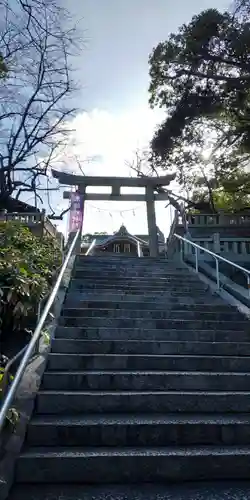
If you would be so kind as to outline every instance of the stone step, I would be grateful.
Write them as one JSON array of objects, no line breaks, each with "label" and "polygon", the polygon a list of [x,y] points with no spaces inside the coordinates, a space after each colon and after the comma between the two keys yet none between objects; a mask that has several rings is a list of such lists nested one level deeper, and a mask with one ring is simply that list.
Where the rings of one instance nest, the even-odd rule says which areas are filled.
[{"label": "stone step", "polygon": [[113,290],[91,289],[85,290],[84,288],[80,290],[69,289],[66,296],[66,301],[68,297],[72,299],[74,297],[78,300],[108,300],[112,301],[115,300],[124,301],[128,300],[139,301],[145,300],[146,301],[165,301],[165,303],[180,303],[183,301],[193,304],[198,302],[199,303],[210,302],[215,300],[221,303],[221,300],[218,295],[212,294],[208,291],[204,292],[193,293],[182,291],[179,292],[175,291],[162,291],[128,290],[123,290],[117,291]]},{"label": "stone step", "polygon": [[87,258],[79,255],[75,258],[76,265],[84,265],[89,266],[93,265],[95,267],[102,266],[100,267],[109,266],[115,266],[124,265],[129,267],[132,266],[140,267],[151,265],[152,267],[163,266],[168,266],[172,268],[186,268],[185,264],[180,261],[172,260],[174,259],[145,257],[141,258],[135,257],[129,258],[122,256],[114,256],[110,255],[106,257],[100,256],[88,256]]},{"label": "stone step", "polygon": [[[193,368],[191,361],[195,364],[193,359],[179,357],[183,359],[176,358],[176,367],[173,358],[169,364],[169,371],[135,371],[121,370],[114,371],[110,370],[102,371],[93,370],[77,371],[77,367],[74,367],[74,371],[56,371],[48,371],[44,373],[42,384],[43,390],[55,390],[78,391],[93,390],[113,391],[117,390],[122,391],[138,391],[142,390],[149,391],[179,391],[183,390],[192,391],[221,391],[225,390],[238,391],[250,391],[250,372],[243,372],[241,363],[245,361],[249,364],[250,358],[241,358],[240,363],[236,364],[236,372],[215,372],[216,368],[212,366],[213,358],[206,358],[205,363],[204,371],[191,371]],[[179,364],[184,368],[186,363],[188,371],[180,371]],[[227,358],[229,370],[234,364]],[[202,369],[198,362],[197,370]],[[220,357],[215,359],[220,362]],[[213,372],[205,371],[207,370],[213,370]],[[201,366],[203,360],[201,357]]]},{"label": "stone step", "polygon": [[85,276],[94,276],[105,275],[118,276],[122,277],[129,276],[135,277],[136,276],[150,276],[148,277],[156,276],[163,277],[174,276],[182,278],[184,277],[194,279],[192,278],[199,279],[198,274],[193,271],[194,270],[190,271],[187,267],[183,268],[173,268],[165,265],[160,267],[154,267],[149,265],[141,267],[136,266],[117,266],[113,267],[109,266],[85,266],[74,265],[72,272],[75,273],[81,273]]},{"label": "stone step", "polygon": [[197,276],[194,271],[189,269],[187,266],[181,267],[174,267],[164,263],[160,266],[153,266],[149,264],[141,266],[129,264],[128,266],[123,264],[111,265],[84,265],[75,263],[73,267],[73,271],[85,272],[89,274],[95,275],[99,273],[104,274],[110,273],[119,275],[136,275],[134,274],[142,275],[144,274],[153,275],[155,274],[164,276],[165,275],[178,275]]},{"label": "stone step", "polygon": [[118,268],[120,267],[129,269],[132,268],[144,268],[148,269],[149,265],[153,269],[161,269],[168,268],[172,270],[178,269],[182,270],[187,270],[187,266],[183,263],[179,261],[169,261],[168,259],[164,259],[152,260],[152,258],[135,259],[119,258],[114,258],[110,257],[106,259],[95,258],[92,260],[88,258],[88,260],[84,259],[79,260],[76,256],[75,262],[75,266],[97,269],[95,268]]},{"label": "stone step", "polygon": [[186,320],[190,319],[209,321],[209,320],[218,321],[230,321],[235,322],[248,321],[248,318],[239,313],[236,309],[229,308],[222,310],[220,308],[208,311],[205,305],[197,309],[190,308],[186,309],[170,308],[166,307],[165,310],[145,309],[125,309],[121,308],[117,309],[111,308],[102,308],[64,307],[62,314],[63,317],[72,318],[92,318],[127,319],[142,319],[144,320],[149,319],[164,320],[162,319]]},{"label": "stone step", "polygon": [[230,500],[247,500],[250,496],[250,481],[229,481],[213,481],[193,482],[173,484],[158,484],[114,485],[90,485],[72,484],[38,484],[40,486],[28,484],[20,484],[13,488],[9,500],[112,500],[132,500],[136,499],[141,500]]},{"label": "stone step", "polygon": [[206,297],[208,301],[211,296],[210,292],[202,289],[189,289],[183,288],[179,291],[175,288],[171,289],[153,288],[133,288],[135,287],[127,288],[123,288],[107,287],[103,288],[86,287],[82,284],[79,288],[75,287],[68,288],[68,293],[75,293],[79,296],[81,293],[83,298],[84,297],[102,296],[105,297],[108,295],[112,294],[116,296],[123,295],[140,296],[138,297],[143,298],[149,296],[157,298],[163,297],[166,301],[170,297],[174,297],[178,299],[186,296],[194,298],[199,297]]},{"label": "stone step", "polygon": [[204,316],[199,319],[190,317],[189,319],[180,315],[178,319],[175,314],[175,318],[165,319],[156,319],[140,317],[134,318],[129,318],[120,316],[119,318],[101,317],[76,317],[60,316],[58,324],[62,326],[81,327],[92,327],[101,328],[105,326],[107,328],[115,328],[122,329],[126,328],[139,329],[184,329],[189,330],[206,329],[210,329],[214,330],[218,328],[222,330],[235,329],[235,331],[240,330],[245,330],[249,332],[249,338],[250,336],[250,325],[249,321],[245,320],[240,321],[227,319],[223,316],[223,321],[221,315],[218,319],[214,319],[210,316],[207,320],[204,312]]},{"label": "stone step", "polygon": [[113,340],[117,339],[125,341],[130,340],[172,341],[226,342],[238,342],[236,341],[245,342],[250,341],[250,333],[245,330],[232,329],[231,323],[227,329],[215,329],[210,328],[206,329],[187,329],[185,324],[182,328],[157,329],[129,328],[98,327],[100,328],[90,327],[69,327],[61,325],[56,328],[55,335],[56,338],[99,340]]},{"label": "stone step", "polygon": [[[183,355],[180,351],[178,354],[158,355],[147,355],[101,354],[68,354],[52,353],[48,354],[47,370],[106,370],[110,372],[110,377],[118,377],[115,372],[117,369],[122,376],[121,371],[126,370],[133,372],[130,376],[128,375],[124,378],[132,378],[133,374],[136,378],[136,371],[160,371],[160,375],[162,376],[161,370],[173,371],[184,371],[183,377],[188,376],[187,371],[197,371],[198,374],[200,371],[229,372],[250,372],[250,357],[246,356],[221,356]],[[170,380],[171,372],[165,375]],[[246,383],[250,385],[250,381],[247,382],[248,377],[246,373]],[[222,378],[218,372],[216,378]],[[185,386],[183,380],[183,388]],[[169,384],[167,379],[166,384]]]},{"label": "stone step", "polygon": [[205,291],[209,288],[207,286],[197,282],[189,285],[189,283],[177,283],[172,282],[166,283],[161,283],[156,280],[152,281],[144,282],[143,284],[136,280],[134,282],[130,281],[126,283],[122,279],[120,283],[110,280],[103,281],[99,280],[89,281],[76,278],[73,278],[70,283],[70,290],[73,289],[89,289],[122,290],[132,289],[135,290],[141,290],[142,286],[143,289],[148,291],[161,290],[165,290],[166,288],[171,291],[177,291],[181,288],[183,291],[190,292],[194,290],[197,292],[201,291]]},{"label": "stone step", "polygon": [[67,311],[73,308],[77,311],[81,308],[83,310],[128,310],[165,311],[197,311],[216,312],[214,313],[222,312],[237,313],[237,309],[224,303],[209,303],[191,304],[181,303],[174,301],[170,304],[165,301],[130,301],[125,300],[121,302],[120,301],[90,300],[77,300],[77,295],[73,294],[72,299],[69,294],[64,304],[63,312],[66,316]]},{"label": "stone step", "polygon": [[72,272],[72,277],[75,279],[79,279],[90,282],[95,281],[110,281],[119,283],[121,282],[128,283],[137,281],[141,283],[154,282],[158,281],[162,283],[170,283],[174,282],[179,283],[201,283],[200,279],[194,274],[189,273],[170,274],[165,273],[164,275],[160,273],[146,273],[144,272],[140,274],[130,273],[132,274],[110,273],[96,272],[95,274],[91,273],[91,274],[84,271],[76,270]]},{"label": "stone step", "polygon": [[216,294],[212,294],[209,292],[205,292],[197,294],[169,292],[144,293],[144,292],[138,293],[122,292],[118,293],[112,292],[94,291],[96,290],[80,292],[72,290],[68,290],[65,300],[65,304],[74,302],[75,303],[82,301],[108,301],[112,303],[115,301],[141,303],[142,301],[146,303],[149,302],[165,304],[186,304],[197,305],[216,304],[220,305],[225,302]]},{"label": "stone step", "polygon": [[151,265],[148,262],[147,265],[135,265],[131,262],[127,265],[117,263],[116,265],[110,264],[96,265],[87,264],[83,264],[75,262],[73,269],[77,271],[85,271],[94,275],[100,271],[102,273],[112,273],[129,274],[138,273],[143,274],[144,272],[149,275],[156,274],[168,274],[172,275],[176,274],[183,275],[196,275],[188,267],[184,265],[183,267],[170,265],[166,262],[161,264],[160,266]]},{"label": "stone step", "polygon": [[191,415],[187,414],[148,415],[143,414],[127,415],[93,414],[88,416],[82,416],[68,415],[60,417],[47,415],[34,417],[28,426],[27,439],[28,446],[66,446],[105,446],[109,447],[118,446],[134,446],[138,447],[147,446],[169,446],[206,445],[239,445],[250,444],[250,414],[228,415]]},{"label": "stone step", "polygon": [[141,283],[145,282],[149,282],[158,280],[163,283],[173,282],[192,283],[201,283],[200,278],[196,274],[192,273],[171,273],[163,272],[157,273],[151,272],[149,273],[145,271],[138,273],[133,272],[133,273],[111,272],[104,273],[100,270],[95,273],[88,273],[84,270],[73,270],[72,273],[72,277],[76,279],[80,279],[88,281],[103,280],[103,281],[108,280],[120,282],[129,282],[140,281]]},{"label": "stone step", "polygon": [[136,448],[117,448],[113,449],[107,448],[71,448],[59,447],[53,449],[34,447],[22,452],[16,466],[16,480],[20,483],[85,483],[89,484],[154,482],[185,481],[191,480],[238,479],[248,478],[250,471],[250,446],[242,446],[219,447],[215,446],[189,446],[187,447],[160,447],[140,449]]},{"label": "stone step", "polygon": [[172,283],[178,285],[179,283],[186,284],[193,284],[203,286],[207,286],[194,274],[189,275],[185,275],[175,276],[177,275],[167,276],[163,277],[159,275],[146,276],[144,272],[142,277],[137,275],[129,276],[115,275],[117,276],[109,275],[105,276],[100,272],[93,276],[89,277],[83,272],[81,276],[81,274],[72,272],[72,279],[75,281],[80,281],[92,283],[95,282],[101,283],[105,283],[110,281],[113,284],[133,284],[140,283],[141,285],[145,284],[158,283],[163,285]]},{"label": "stone step", "polygon": [[208,391],[204,392],[198,391],[156,391],[152,392],[142,391],[65,391],[47,391],[43,390],[38,392],[36,403],[36,410],[38,414],[77,414],[100,413],[127,413],[134,414],[135,412],[156,414],[168,412],[175,413],[189,413],[193,414],[202,413],[250,413],[250,391]]},{"label": "stone step", "polygon": [[101,354],[105,355],[109,354],[128,355],[145,355],[186,354],[206,355],[221,356],[250,356],[250,342],[205,342],[189,341],[185,342],[167,341],[139,341],[133,340],[129,341],[115,340],[94,340],[66,339],[57,338],[52,340],[52,344],[51,349],[52,353],[69,354],[84,354],[89,356]]},{"label": "stone step", "polygon": [[185,280],[186,281],[174,280],[170,280],[162,281],[156,278],[152,279],[145,280],[135,279],[124,280],[124,279],[119,280],[110,278],[105,279],[97,278],[91,280],[74,277],[72,279],[71,286],[72,288],[77,287],[81,285],[87,288],[109,288],[126,289],[130,287],[134,289],[142,288],[149,289],[171,289],[179,289],[183,287],[185,290],[189,290],[193,288],[195,290],[201,290],[205,291],[209,288],[207,285],[201,282]]},{"label": "stone step", "polygon": [[151,266],[150,264],[143,266],[124,266],[126,265],[108,266],[109,265],[103,266],[79,265],[75,264],[73,268],[74,272],[85,272],[90,275],[107,274],[111,273],[112,274],[120,275],[124,276],[129,275],[147,275],[151,276],[156,275],[163,276],[167,275],[172,276],[188,276],[192,277],[196,276],[196,279],[199,279],[197,275],[193,270],[191,272],[186,266],[183,268],[173,267],[165,264],[162,266]]}]

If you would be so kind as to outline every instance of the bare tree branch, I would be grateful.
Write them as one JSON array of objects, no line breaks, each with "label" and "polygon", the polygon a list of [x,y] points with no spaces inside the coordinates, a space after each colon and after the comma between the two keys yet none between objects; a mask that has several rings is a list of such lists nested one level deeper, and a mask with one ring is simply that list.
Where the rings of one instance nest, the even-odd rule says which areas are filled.
[{"label": "bare tree branch", "polygon": [[66,142],[70,131],[66,124],[76,111],[70,104],[71,95],[76,90],[72,78],[72,69],[70,65],[70,55],[77,42],[77,33],[68,13],[60,7],[58,0],[3,0],[0,5],[0,53],[7,68],[7,76],[1,80],[0,89],[0,197],[4,199],[14,195],[19,196],[25,190],[30,190],[36,195],[39,178],[47,176],[51,164]]}]

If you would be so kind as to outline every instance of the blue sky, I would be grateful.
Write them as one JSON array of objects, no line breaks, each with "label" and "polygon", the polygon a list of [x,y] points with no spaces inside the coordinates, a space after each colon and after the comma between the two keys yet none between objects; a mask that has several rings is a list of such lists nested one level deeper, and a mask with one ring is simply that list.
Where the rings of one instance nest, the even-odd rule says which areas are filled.
[{"label": "blue sky", "polygon": [[[229,2],[224,0],[130,0],[66,0],[65,5],[76,18],[85,35],[85,48],[74,60],[79,90],[76,102],[80,109],[72,124],[75,131],[65,159],[69,170],[74,170],[75,162],[71,159],[76,156],[82,162],[88,157],[96,156],[96,161],[84,167],[85,173],[93,175],[128,175],[129,171],[124,161],[131,161],[136,148],[146,146],[156,125],[161,121],[162,115],[161,111],[151,111],[148,106],[148,94],[149,76],[148,57],[154,46],[164,40],[182,24],[189,21],[193,15],[209,7],[228,8]],[[147,229],[145,208],[143,203],[130,204],[119,202],[105,202],[93,203],[89,202],[86,207],[84,221],[84,232],[101,231],[113,232],[124,222],[131,232],[144,233]],[[164,207],[165,203],[158,203],[157,208],[157,224],[167,234],[169,225],[169,213]],[[61,200],[54,199],[59,208],[66,205]],[[65,230],[65,223],[60,226]]]}]

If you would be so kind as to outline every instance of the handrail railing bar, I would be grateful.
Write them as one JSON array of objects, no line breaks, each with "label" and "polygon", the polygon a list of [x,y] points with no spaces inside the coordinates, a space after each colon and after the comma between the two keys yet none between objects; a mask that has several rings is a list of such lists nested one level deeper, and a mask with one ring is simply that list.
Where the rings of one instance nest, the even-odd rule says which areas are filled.
[{"label": "handrail railing bar", "polygon": [[60,284],[74,248],[79,235],[80,230],[78,230],[72,242],[55,284],[38,323],[34,331],[34,333],[29,343],[22,359],[18,368],[14,379],[7,394],[2,406],[0,410],[0,433],[3,428],[6,416],[12,402],[14,398],[15,394],[31,355],[40,335],[43,326],[49,312],[54,301],[59,288]]},{"label": "handrail railing bar", "polygon": [[198,274],[199,269],[198,262],[198,248],[195,248],[195,252],[196,264],[196,271]]},{"label": "handrail railing bar", "polygon": [[185,238],[175,233],[174,236],[181,241],[181,255],[183,261],[184,259],[184,243],[187,243],[195,248],[195,269],[198,274],[199,270],[199,261],[198,263],[199,256],[198,249],[199,249],[211,255],[215,259],[216,267],[216,281],[218,291],[220,288],[219,261],[219,260],[223,261],[232,266],[238,269],[243,272],[246,276],[247,280],[248,292],[250,299],[250,271],[227,259],[197,244],[192,241]]},{"label": "handrail railing bar", "polygon": [[183,241],[186,243],[190,244],[190,245],[199,249],[211,255],[215,258],[225,262],[235,267],[250,276],[250,270],[248,270],[237,264],[207,249],[195,243],[191,240],[189,240],[175,233],[174,236]]},{"label": "handrail railing bar", "polygon": [[220,286],[219,270],[219,262],[218,258],[215,258],[216,268],[216,277],[217,287],[219,290]]},{"label": "handrail railing bar", "polygon": [[89,255],[90,251],[95,247],[96,243],[96,239],[92,240],[91,244],[88,249],[86,253],[85,254],[86,256]]},{"label": "handrail railing bar", "polygon": [[[8,374],[12,365],[18,360],[21,355],[27,348],[29,343],[28,343],[10,359],[9,360],[4,369],[3,384],[3,393],[2,391],[3,397],[5,394],[5,389],[6,385],[5,382],[8,378]],[[42,305],[49,297],[51,292],[50,291],[39,301],[38,305],[37,316],[37,325],[39,321],[41,316]],[[63,263],[57,268],[57,272],[58,271],[62,268]]]}]

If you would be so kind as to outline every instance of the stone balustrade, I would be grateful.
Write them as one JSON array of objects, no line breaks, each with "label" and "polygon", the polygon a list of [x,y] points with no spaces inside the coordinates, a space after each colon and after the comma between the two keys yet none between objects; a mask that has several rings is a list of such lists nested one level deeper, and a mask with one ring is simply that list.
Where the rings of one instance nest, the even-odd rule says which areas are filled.
[{"label": "stone balustrade", "polygon": [[[217,254],[219,254],[229,259],[234,260],[237,256],[237,260],[245,260],[250,258],[250,238],[234,238],[220,237],[219,233],[214,233],[213,237],[207,238],[192,238],[192,242],[193,242]],[[184,242],[184,254],[195,254],[195,248],[190,244]],[[204,260],[210,260],[214,258],[202,250],[199,250],[199,254],[204,256]],[[234,259],[231,257],[234,256]]]},{"label": "stone balustrade", "polygon": [[14,212],[8,213],[3,210],[0,214],[0,220],[5,221],[13,221],[22,223],[29,228],[34,235],[42,237],[45,234],[52,236],[57,238],[61,246],[62,242],[59,240],[63,238],[62,237],[61,233],[59,233],[56,227],[52,223],[45,215],[45,211],[30,213],[20,213]]},{"label": "stone balustrade", "polygon": [[[243,215],[237,214],[191,214],[187,215],[187,219],[188,225],[193,227],[196,226],[201,227],[201,226],[205,227],[209,226],[209,227],[213,226],[217,227],[220,226],[224,227],[241,226],[250,226],[250,213],[248,214],[241,214]],[[178,217],[178,221],[177,225],[180,226],[182,225],[182,221],[181,217]]]}]

